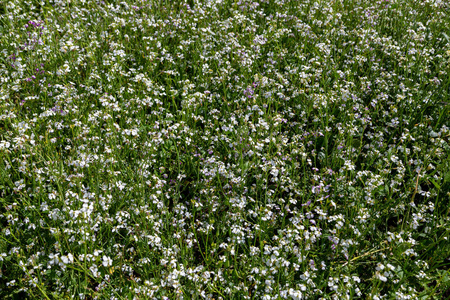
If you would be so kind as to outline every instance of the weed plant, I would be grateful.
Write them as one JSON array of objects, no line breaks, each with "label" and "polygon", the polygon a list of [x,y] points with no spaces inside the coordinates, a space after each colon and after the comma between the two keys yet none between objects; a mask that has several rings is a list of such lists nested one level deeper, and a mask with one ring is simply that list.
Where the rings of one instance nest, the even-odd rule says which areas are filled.
[{"label": "weed plant", "polygon": [[446,299],[450,296],[450,201],[450,2],[441,0],[252,0],[158,0],[9,0],[0,2],[0,298],[7,299]]}]

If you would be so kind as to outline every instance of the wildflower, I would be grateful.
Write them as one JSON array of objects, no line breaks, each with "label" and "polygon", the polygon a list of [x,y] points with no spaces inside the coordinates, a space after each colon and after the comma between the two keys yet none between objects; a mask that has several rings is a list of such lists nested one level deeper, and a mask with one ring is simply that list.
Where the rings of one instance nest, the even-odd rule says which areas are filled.
[{"label": "wildflower", "polygon": [[109,257],[104,255],[102,259],[102,264],[104,267],[108,267],[112,265],[112,259]]}]

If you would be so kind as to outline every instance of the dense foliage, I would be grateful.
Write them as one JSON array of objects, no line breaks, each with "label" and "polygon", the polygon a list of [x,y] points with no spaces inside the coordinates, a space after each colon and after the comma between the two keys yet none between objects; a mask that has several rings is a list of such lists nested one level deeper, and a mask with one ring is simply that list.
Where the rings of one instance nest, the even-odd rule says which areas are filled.
[{"label": "dense foliage", "polygon": [[174,1],[129,0],[125,1],[65,0],[0,0],[0,295],[2,299],[443,299],[450,296],[450,214],[450,2],[439,0],[254,0]]}]

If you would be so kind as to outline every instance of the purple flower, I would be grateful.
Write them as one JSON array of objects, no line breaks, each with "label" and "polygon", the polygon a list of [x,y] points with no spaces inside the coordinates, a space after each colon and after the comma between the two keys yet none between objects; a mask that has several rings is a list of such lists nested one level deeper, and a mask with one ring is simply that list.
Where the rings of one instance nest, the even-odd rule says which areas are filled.
[{"label": "purple flower", "polygon": [[249,87],[245,90],[244,91],[244,95],[246,95],[249,99],[253,97],[254,92],[252,88],[250,87]]},{"label": "purple flower", "polygon": [[306,203],[301,205],[304,206],[309,206],[311,203],[311,201],[309,201]]}]

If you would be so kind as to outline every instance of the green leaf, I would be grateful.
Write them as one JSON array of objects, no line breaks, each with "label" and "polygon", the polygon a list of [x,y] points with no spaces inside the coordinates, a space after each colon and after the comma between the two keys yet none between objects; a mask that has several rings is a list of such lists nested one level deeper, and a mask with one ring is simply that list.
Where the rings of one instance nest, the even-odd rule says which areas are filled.
[{"label": "green leaf", "polygon": [[430,180],[434,185],[437,189],[440,189],[440,186],[434,179],[430,178]]},{"label": "green leaf", "polygon": [[444,177],[444,183],[450,182],[450,172],[447,172],[445,176]]}]

